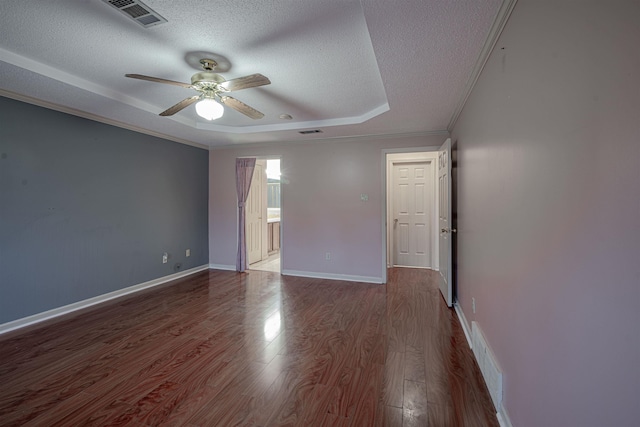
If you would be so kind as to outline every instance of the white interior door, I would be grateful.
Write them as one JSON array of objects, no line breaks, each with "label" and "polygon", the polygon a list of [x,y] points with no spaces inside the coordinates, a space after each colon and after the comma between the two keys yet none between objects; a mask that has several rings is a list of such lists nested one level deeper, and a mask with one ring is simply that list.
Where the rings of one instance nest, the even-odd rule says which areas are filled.
[{"label": "white interior door", "polygon": [[247,262],[249,265],[262,260],[263,219],[263,195],[264,167],[260,162],[256,162],[246,206],[245,205],[246,218],[245,222],[246,226],[246,230]]},{"label": "white interior door", "polygon": [[267,162],[266,160],[261,160],[256,163],[260,163],[262,169],[261,196],[261,219],[262,223],[261,228],[262,232],[261,245],[261,259],[265,261],[268,257],[268,241],[269,243],[268,234],[268,195]]},{"label": "white interior door", "polygon": [[456,231],[451,226],[451,141],[449,137],[445,142],[440,149],[438,155],[438,179],[439,201],[439,262],[440,280],[439,287],[444,298],[448,306],[451,307],[453,302],[452,287],[452,254],[451,233]]},{"label": "white interior door", "polygon": [[431,268],[432,255],[431,250],[431,229],[432,195],[431,162],[406,162],[393,164],[393,190],[392,194],[393,206],[393,264],[399,266]]}]

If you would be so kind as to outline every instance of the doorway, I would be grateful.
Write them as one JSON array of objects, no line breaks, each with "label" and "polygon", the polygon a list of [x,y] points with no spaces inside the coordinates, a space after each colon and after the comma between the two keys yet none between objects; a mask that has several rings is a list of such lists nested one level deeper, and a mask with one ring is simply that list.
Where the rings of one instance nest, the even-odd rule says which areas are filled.
[{"label": "doorway", "polygon": [[[277,159],[263,159],[257,160],[247,205],[247,230],[246,234],[248,258],[248,268],[252,270],[281,272],[281,205],[280,158]],[[260,237],[253,242],[250,242],[249,223],[250,202],[255,201],[257,205],[256,210],[260,213],[255,215],[259,218],[260,226],[254,226],[254,235]],[[255,247],[251,248],[249,243],[255,243]]]},{"label": "doorway", "polygon": [[387,197],[387,248],[386,266],[424,268],[438,270],[439,264],[437,222],[438,203],[437,192],[437,152],[408,152],[404,153],[386,153]]}]

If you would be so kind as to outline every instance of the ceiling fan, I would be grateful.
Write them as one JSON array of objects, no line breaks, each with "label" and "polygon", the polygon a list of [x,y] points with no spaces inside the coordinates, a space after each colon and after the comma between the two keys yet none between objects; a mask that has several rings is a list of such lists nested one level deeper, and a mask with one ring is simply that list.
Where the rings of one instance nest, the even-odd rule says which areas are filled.
[{"label": "ceiling fan", "polygon": [[170,116],[175,114],[190,105],[196,102],[196,112],[202,117],[208,120],[213,120],[222,116],[224,111],[223,104],[253,119],[258,119],[265,117],[263,113],[236,99],[226,95],[228,92],[271,84],[268,78],[260,74],[255,74],[226,81],[221,75],[212,72],[218,64],[214,59],[200,59],[204,71],[194,74],[191,78],[191,84],[137,74],[125,74],[126,77],[155,82],[175,85],[196,90],[201,94],[184,99],[158,115],[163,116]]}]

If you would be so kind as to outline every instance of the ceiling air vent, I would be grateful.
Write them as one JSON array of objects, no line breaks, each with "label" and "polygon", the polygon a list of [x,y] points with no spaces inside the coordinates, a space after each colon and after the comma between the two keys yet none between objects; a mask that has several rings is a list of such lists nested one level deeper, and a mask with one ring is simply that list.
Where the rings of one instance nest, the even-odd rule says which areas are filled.
[{"label": "ceiling air vent", "polygon": [[167,22],[168,21],[139,0],[102,0],[106,3],[117,9],[136,22],[144,27],[149,27]]},{"label": "ceiling air vent", "polygon": [[322,133],[322,131],[317,129],[315,130],[311,130],[299,131],[299,133],[304,135],[309,134]]}]

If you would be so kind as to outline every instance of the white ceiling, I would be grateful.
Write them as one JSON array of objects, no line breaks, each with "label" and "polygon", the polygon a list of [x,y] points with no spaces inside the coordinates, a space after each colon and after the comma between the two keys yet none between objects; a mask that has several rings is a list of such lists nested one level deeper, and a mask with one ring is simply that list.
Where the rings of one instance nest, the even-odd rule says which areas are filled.
[{"label": "white ceiling", "polygon": [[[101,0],[0,1],[0,94],[176,140],[213,147],[236,144],[374,135],[414,134],[446,131],[465,97],[502,0],[318,0],[310,1],[276,0],[265,1],[231,0],[144,0],[145,4],[169,21],[146,29]],[[181,100],[196,94],[195,90],[123,77],[125,73],[136,73],[189,83],[191,75],[201,70],[197,60],[209,56],[221,63],[218,72],[228,80],[259,72],[271,79],[271,85],[234,92],[232,96],[264,113],[266,117],[256,121],[226,107],[224,117],[210,123],[196,115],[193,105],[168,118],[157,114]],[[320,134],[300,135],[299,130],[322,129]],[[290,114],[294,120],[280,120],[280,114]]]}]

